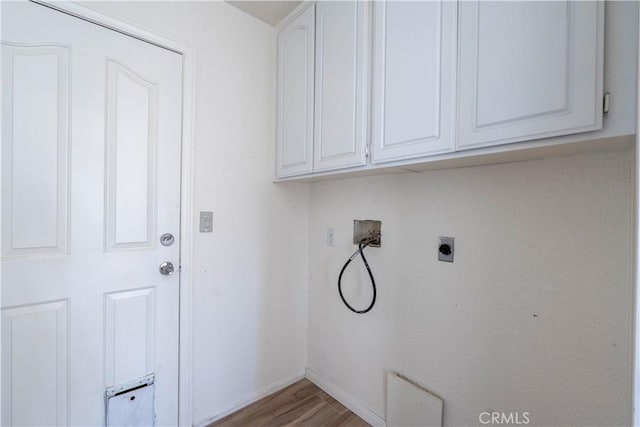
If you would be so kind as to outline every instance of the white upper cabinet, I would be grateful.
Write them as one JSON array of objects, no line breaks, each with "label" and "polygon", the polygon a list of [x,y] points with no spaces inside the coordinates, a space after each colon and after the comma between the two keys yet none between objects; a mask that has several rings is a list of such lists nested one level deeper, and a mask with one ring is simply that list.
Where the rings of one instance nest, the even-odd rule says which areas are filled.
[{"label": "white upper cabinet", "polygon": [[280,32],[278,39],[278,92],[277,151],[277,178],[312,172],[314,109],[314,48],[315,26],[314,6],[311,6]]},{"label": "white upper cabinet", "polygon": [[[294,18],[280,33],[278,39],[278,71],[277,178],[283,178],[351,169],[363,170],[466,157],[498,151],[502,152],[519,150],[523,145],[509,143],[547,138],[540,146],[567,143],[567,138],[549,138],[603,129],[604,1],[554,1],[434,0],[323,1],[314,2]],[[584,134],[580,139],[597,139],[602,133]],[[480,149],[498,145],[504,145],[498,149]]]},{"label": "white upper cabinet", "polygon": [[399,160],[452,151],[454,147],[456,63],[457,3],[449,1],[392,1],[374,2],[374,49],[372,148],[372,163]]},{"label": "white upper cabinet", "polygon": [[366,164],[366,149],[368,105],[367,90],[368,83],[367,72],[369,68],[367,55],[369,34],[368,15],[369,3],[361,1],[321,1],[316,4],[316,59],[314,171],[323,171]]},{"label": "white upper cabinet", "polygon": [[520,2],[460,1],[459,6],[459,60],[458,149],[481,147],[600,129],[602,125],[603,37],[604,15],[603,2],[578,1],[532,1]]}]

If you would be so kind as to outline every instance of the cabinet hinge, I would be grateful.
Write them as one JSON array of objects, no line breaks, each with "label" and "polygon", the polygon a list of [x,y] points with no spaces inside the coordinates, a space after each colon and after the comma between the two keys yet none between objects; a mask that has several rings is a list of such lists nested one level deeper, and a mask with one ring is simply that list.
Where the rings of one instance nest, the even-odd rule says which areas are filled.
[{"label": "cabinet hinge", "polygon": [[606,92],[604,95],[603,100],[603,114],[606,118],[607,117],[610,109],[610,98],[611,94],[610,92]]}]

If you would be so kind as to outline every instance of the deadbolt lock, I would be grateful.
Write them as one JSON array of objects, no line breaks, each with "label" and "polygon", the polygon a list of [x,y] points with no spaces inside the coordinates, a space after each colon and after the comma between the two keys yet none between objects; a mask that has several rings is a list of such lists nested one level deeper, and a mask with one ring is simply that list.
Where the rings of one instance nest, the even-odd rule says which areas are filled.
[{"label": "deadbolt lock", "polygon": [[171,233],[164,233],[160,238],[160,243],[164,246],[171,246],[174,242],[175,238],[174,237]]}]

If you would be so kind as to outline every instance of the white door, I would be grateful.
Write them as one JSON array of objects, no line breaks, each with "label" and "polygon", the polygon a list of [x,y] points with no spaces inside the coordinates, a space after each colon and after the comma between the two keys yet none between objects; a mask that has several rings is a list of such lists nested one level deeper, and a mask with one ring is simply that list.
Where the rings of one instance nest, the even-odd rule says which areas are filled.
[{"label": "white door", "polygon": [[[179,246],[182,59],[181,55],[33,3],[2,2],[2,425],[103,425],[105,417],[104,389],[155,373],[155,412],[157,425],[177,425],[178,395],[178,319],[179,273],[160,275],[159,265],[167,260],[179,269]],[[160,235],[170,232],[176,240],[171,246],[160,245]]]},{"label": "white door", "polygon": [[283,177],[312,172],[313,140],[314,99],[315,7],[313,4],[297,17],[278,34],[278,111],[277,134],[277,177]]},{"label": "white door", "polygon": [[314,162],[314,171],[323,171],[366,164],[366,146],[368,115],[368,66],[369,32],[368,17],[370,5],[361,1],[321,1],[316,3],[316,62]]},{"label": "white door", "polygon": [[604,2],[586,1],[525,1],[511,2],[489,1],[464,1],[459,3],[460,52],[459,57],[459,124],[458,147],[464,149],[594,130],[602,128],[602,107]]},{"label": "white door", "polygon": [[374,2],[374,52],[373,107],[372,162],[378,163],[452,151],[454,147],[455,100],[457,3],[449,1],[391,1]]}]

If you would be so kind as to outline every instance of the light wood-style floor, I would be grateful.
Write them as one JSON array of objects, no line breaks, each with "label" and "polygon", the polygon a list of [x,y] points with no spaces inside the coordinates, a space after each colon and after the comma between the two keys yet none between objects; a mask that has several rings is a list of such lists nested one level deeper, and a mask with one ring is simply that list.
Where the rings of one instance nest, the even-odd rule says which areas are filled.
[{"label": "light wood-style floor", "polygon": [[243,426],[249,427],[268,426],[302,426],[351,427],[364,427],[369,425],[310,381],[303,379],[284,389],[260,400],[210,425],[218,427]]}]

